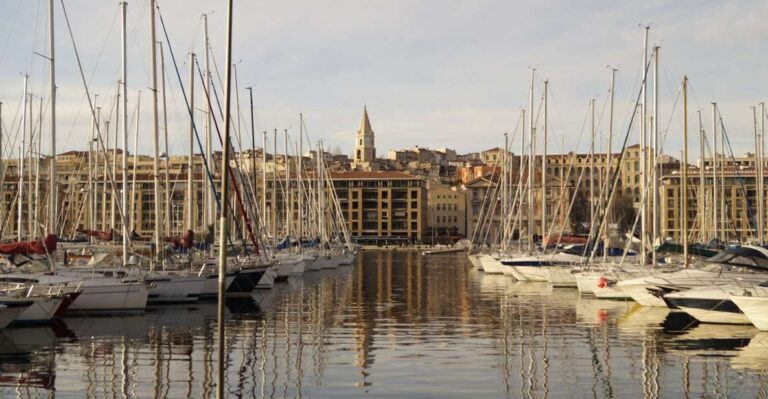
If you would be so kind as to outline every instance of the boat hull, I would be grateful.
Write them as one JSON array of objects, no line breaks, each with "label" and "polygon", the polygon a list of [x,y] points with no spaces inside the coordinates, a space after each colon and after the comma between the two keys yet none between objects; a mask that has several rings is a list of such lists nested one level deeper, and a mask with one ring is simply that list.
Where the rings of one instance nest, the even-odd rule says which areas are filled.
[{"label": "boat hull", "polygon": [[742,296],[732,295],[731,299],[753,325],[762,331],[768,331],[768,297],[754,296]]}]

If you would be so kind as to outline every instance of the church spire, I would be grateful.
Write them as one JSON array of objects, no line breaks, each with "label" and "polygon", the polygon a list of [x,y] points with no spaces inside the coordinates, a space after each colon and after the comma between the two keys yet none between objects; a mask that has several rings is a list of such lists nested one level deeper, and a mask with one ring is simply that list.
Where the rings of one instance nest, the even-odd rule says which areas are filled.
[{"label": "church spire", "polygon": [[354,162],[362,164],[372,162],[376,159],[374,140],[374,132],[371,126],[366,106],[364,106],[363,112],[359,127],[356,135],[354,159]]},{"label": "church spire", "polygon": [[364,106],[363,114],[361,120],[359,128],[357,134],[360,135],[373,135],[373,130],[372,130],[369,118],[367,111],[367,106]]}]

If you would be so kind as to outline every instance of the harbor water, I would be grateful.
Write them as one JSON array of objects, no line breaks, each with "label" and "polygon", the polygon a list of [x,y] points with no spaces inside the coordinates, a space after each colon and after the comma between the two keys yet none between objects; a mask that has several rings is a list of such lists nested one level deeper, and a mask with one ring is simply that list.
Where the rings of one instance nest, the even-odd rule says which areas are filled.
[{"label": "harbor water", "polygon": [[[415,251],[361,251],[351,266],[303,274],[262,293],[227,303],[226,381],[228,397],[261,398],[543,398],[768,397],[768,335],[750,326],[697,325],[682,314],[655,308],[644,308],[630,302],[580,298],[575,289],[555,289],[545,284],[517,283],[505,276],[487,275],[471,267],[463,253],[423,256]],[[3,329],[0,333],[0,397],[140,397],[196,398],[214,396],[216,376],[216,304],[203,302],[190,305],[154,306],[141,315],[100,317],[65,317],[48,326]]]}]

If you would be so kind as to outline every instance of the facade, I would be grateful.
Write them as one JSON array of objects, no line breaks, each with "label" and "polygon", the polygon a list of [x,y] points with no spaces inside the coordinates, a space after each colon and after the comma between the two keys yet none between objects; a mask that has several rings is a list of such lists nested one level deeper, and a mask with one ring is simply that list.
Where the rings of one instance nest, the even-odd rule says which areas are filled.
[{"label": "facade", "polygon": [[454,187],[430,183],[428,191],[428,209],[427,242],[432,243],[452,243],[461,238],[466,237],[466,202],[465,193]]},{"label": "facade", "polygon": [[[757,239],[758,209],[760,205],[758,201],[756,171],[753,166],[724,166],[715,177],[713,167],[704,167],[704,183],[702,188],[700,168],[688,168],[688,190],[687,207],[683,206],[682,201],[680,172],[674,172],[664,176],[660,183],[659,195],[660,199],[660,231],[662,238],[680,241],[682,230],[681,217],[683,210],[687,211],[689,237],[693,237],[692,241],[707,242],[715,238],[725,241],[748,241]],[[715,193],[713,182],[717,180],[717,193]],[[706,161],[704,165],[712,165],[711,161]]]},{"label": "facade", "polygon": [[426,182],[418,177],[399,172],[343,172],[330,174],[350,233],[354,241],[362,243],[383,243],[424,242],[427,223],[427,197]]}]

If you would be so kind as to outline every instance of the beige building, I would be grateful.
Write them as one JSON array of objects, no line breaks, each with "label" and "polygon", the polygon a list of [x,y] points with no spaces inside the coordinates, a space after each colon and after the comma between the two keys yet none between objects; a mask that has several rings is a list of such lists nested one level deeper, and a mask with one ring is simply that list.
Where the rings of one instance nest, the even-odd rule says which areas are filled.
[{"label": "beige building", "polygon": [[331,173],[331,175],[350,234],[355,241],[362,243],[379,243],[424,242],[427,222],[427,196],[426,183],[422,178],[399,172],[358,172]]},{"label": "beige building", "polygon": [[[748,241],[757,240],[758,214],[757,181],[755,167],[741,166],[727,166],[719,171],[715,179],[712,167],[706,167],[704,171],[704,185],[702,189],[699,168],[689,167],[688,174],[688,195],[687,202],[688,234],[692,241],[707,242],[712,239],[717,238],[726,241]],[[680,181],[681,174],[677,171],[664,176],[660,183],[660,231],[662,238],[680,241],[682,230],[681,216],[683,211]],[[718,180],[717,201],[715,204],[714,180]],[[704,165],[712,165],[708,160]]]},{"label": "beige building", "polygon": [[426,241],[432,243],[452,243],[461,238],[466,237],[466,202],[465,193],[454,187],[429,183],[428,192],[428,214],[427,237]]}]

